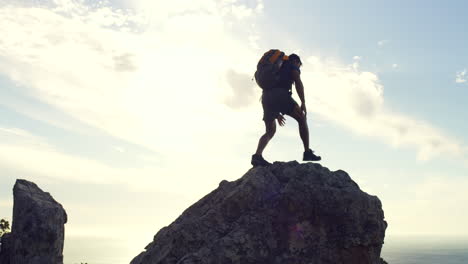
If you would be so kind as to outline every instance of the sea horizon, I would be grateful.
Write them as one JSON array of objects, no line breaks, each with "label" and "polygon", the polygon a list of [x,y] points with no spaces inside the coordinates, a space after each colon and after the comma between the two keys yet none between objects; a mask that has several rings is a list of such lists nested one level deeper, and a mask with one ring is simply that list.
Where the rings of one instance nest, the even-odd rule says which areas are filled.
[{"label": "sea horizon", "polygon": [[[464,264],[468,263],[468,237],[432,236],[390,236],[386,238],[382,250],[381,257],[386,260],[389,264]],[[65,239],[64,260],[64,264],[79,264],[83,263],[92,264],[129,264],[132,259],[139,254],[150,241],[146,241],[140,245],[136,245],[128,242],[125,238],[103,237],[70,236]]]}]

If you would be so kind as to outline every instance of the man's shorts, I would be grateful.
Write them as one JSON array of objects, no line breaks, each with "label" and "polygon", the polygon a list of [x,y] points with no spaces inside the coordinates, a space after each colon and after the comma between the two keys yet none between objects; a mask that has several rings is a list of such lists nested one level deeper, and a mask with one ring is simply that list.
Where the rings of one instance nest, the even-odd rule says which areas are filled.
[{"label": "man's shorts", "polygon": [[279,114],[286,114],[291,115],[294,109],[297,104],[296,102],[292,97],[292,93],[285,89],[274,89],[270,90],[264,90],[262,95],[263,117],[263,121],[271,121],[277,118]]}]

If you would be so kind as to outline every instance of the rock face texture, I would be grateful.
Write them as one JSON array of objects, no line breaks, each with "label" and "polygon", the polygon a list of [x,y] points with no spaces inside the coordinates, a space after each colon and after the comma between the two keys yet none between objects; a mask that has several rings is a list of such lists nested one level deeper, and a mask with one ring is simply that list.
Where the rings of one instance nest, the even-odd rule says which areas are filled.
[{"label": "rock face texture", "polygon": [[318,164],[311,163],[301,164],[294,162],[275,162],[272,166],[252,168],[242,178],[232,182],[222,181],[218,188],[190,207],[170,225],[161,229],[144,251],[132,260],[130,264],[365,264],[383,264],[380,254],[387,225],[380,200],[362,191],[345,171],[332,172]]},{"label": "rock face texture", "polygon": [[61,204],[55,201],[49,193],[44,192],[34,183],[24,180],[17,180],[13,189],[14,199],[12,229],[10,234],[2,239],[2,247],[0,253],[0,264],[63,264],[64,229],[64,225],[67,221],[67,215]]}]

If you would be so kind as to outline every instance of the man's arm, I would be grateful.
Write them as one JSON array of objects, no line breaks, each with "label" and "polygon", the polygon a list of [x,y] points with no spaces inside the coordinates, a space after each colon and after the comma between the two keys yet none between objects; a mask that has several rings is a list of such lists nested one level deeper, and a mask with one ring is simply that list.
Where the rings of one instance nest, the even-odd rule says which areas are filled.
[{"label": "man's arm", "polygon": [[297,93],[301,101],[301,109],[304,113],[305,114],[307,113],[305,104],[304,87],[300,77],[300,73],[299,71],[293,70],[292,72],[293,78],[295,85]]}]

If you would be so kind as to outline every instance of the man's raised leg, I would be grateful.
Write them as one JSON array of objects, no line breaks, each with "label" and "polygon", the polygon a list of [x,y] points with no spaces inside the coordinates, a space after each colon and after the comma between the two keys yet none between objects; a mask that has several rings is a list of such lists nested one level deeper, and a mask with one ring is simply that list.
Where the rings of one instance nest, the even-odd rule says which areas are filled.
[{"label": "man's raised leg", "polygon": [[306,161],[317,161],[321,160],[321,157],[314,154],[312,150],[310,149],[309,144],[309,133],[307,121],[306,116],[301,110],[301,109],[297,104],[291,114],[288,114],[295,119],[298,123],[299,127],[299,132],[302,142],[303,142],[304,150],[303,160]]},{"label": "man's raised leg", "polygon": [[303,113],[298,105],[296,105],[293,111],[290,115],[292,117],[298,122],[299,128],[299,132],[302,142],[303,142],[304,150],[305,151],[309,150],[309,133],[307,121],[305,114]]}]

